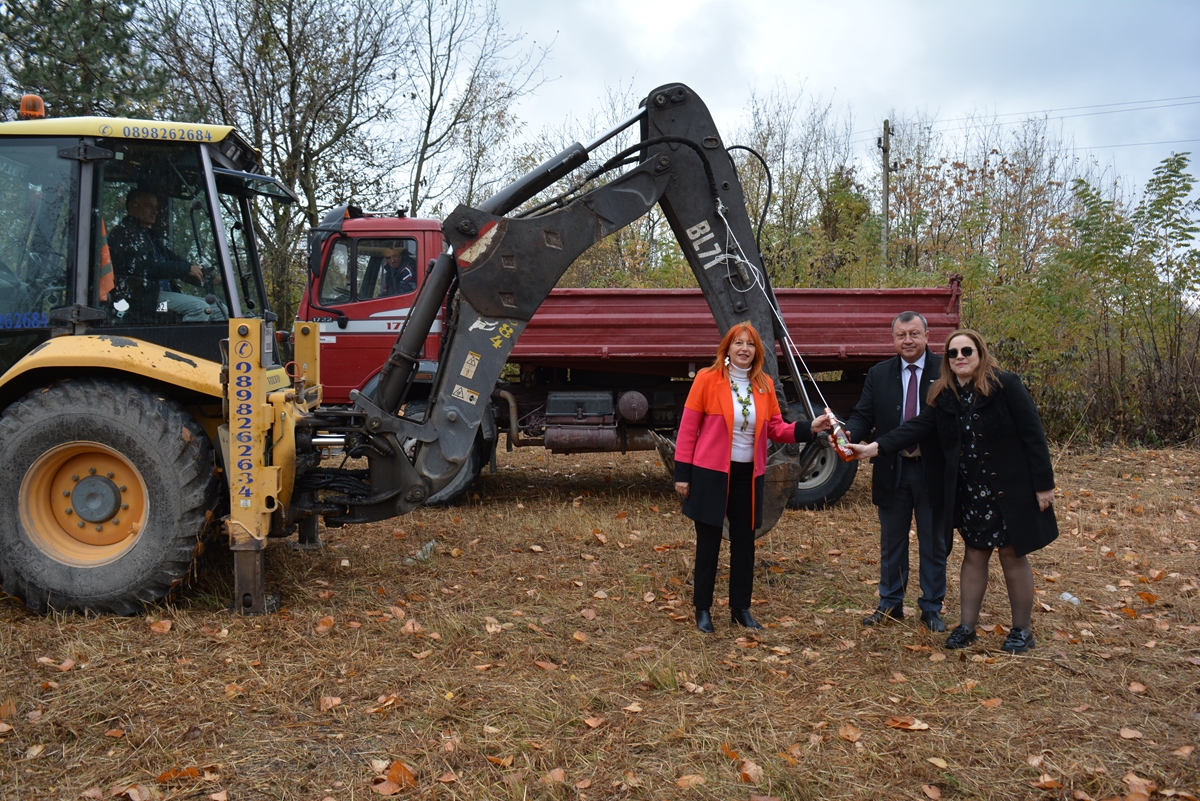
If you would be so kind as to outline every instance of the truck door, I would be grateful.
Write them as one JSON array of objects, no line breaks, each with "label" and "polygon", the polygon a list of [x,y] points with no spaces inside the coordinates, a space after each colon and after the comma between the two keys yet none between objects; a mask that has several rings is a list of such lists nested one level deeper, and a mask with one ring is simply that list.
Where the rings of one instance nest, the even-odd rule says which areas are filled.
[{"label": "truck door", "polygon": [[395,338],[406,320],[419,283],[419,251],[417,239],[412,237],[353,237],[334,240],[320,277],[317,295],[319,305],[343,312],[349,318],[346,327],[342,329],[328,313],[313,309],[312,319],[320,321],[323,364],[330,366],[323,376],[324,398],[327,403],[349,403],[349,391],[359,388],[377,372],[390,354]]}]

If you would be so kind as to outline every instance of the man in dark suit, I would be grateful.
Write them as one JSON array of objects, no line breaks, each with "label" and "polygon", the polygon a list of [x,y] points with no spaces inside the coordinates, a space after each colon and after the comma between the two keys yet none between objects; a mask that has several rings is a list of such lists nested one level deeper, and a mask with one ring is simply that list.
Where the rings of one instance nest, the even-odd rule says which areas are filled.
[{"label": "man in dark suit", "polygon": [[[940,489],[942,470],[941,448],[934,436],[914,448],[895,455],[873,459],[872,495],[879,514],[881,534],[879,608],[861,622],[867,627],[903,618],[903,603],[909,576],[909,530],[915,516],[919,549],[920,606],[922,623],[933,632],[946,631],[940,614],[946,590],[946,563],[951,543],[935,534],[930,491]],[[845,427],[852,441],[868,442],[891,431],[926,407],[927,392],[940,373],[940,359],[927,351],[928,327],[924,316],[907,310],[893,319],[892,332],[897,356],[876,365],[868,371],[861,398]]]}]

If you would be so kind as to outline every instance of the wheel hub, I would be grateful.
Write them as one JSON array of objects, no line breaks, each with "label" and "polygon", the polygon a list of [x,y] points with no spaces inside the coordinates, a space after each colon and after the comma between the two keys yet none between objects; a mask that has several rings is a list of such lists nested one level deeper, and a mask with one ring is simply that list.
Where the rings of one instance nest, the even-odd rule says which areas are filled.
[{"label": "wheel hub", "polygon": [[111,519],[119,513],[121,502],[121,492],[117,485],[107,476],[91,475],[79,481],[70,496],[76,514],[83,520],[89,523],[100,523]]}]

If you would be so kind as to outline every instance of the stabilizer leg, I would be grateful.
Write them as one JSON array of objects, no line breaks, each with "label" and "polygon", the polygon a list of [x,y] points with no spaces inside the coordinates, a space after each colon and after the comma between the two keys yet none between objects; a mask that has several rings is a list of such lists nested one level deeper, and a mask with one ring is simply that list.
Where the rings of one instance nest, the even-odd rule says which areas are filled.
[{"label": "stabilizer leg", "polygon": [[235,613],[257,615],[267,613],[267,600],[265,590],[265,550],[238,550],[234,552],[234,602],[231,610]]}]

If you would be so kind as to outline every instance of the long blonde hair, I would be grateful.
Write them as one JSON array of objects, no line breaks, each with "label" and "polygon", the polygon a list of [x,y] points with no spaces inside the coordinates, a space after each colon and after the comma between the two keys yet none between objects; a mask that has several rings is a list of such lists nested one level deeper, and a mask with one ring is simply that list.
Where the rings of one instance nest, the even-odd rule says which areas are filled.
[{"label": "long blonde hair", "polygon": [[710,368],[720,372],[726,381],[730,380],[726,359],[730,347],[739,334],[745,333],[749,336],[753,343],[755,350],[753,361],[748,371],[750,386],[765,392],[769,389],[768,377],[762,369],[765,359],[764,347],[763,342],[759,334],[752,324],[747,322],[733,324],[725,334],[718,347],[716,357]]},{"label": "long blonde hair", "polygon": [[958,383],[951,367],[950,359],[948,355],[949,344],[955,337],[966,336],[972,340],[980,356],[979,365],[971,379],[977,391],[984,396],[989,396],[1000,384],[998,362],[990,353],[981,334],[971,329],[959,329],[952,332],[947,338],[943,349],[940,375],[930,388],[927,398],[927,403],[932,406],[938,396],[947,389],[951,390],[956,398],[960,397]]}]

